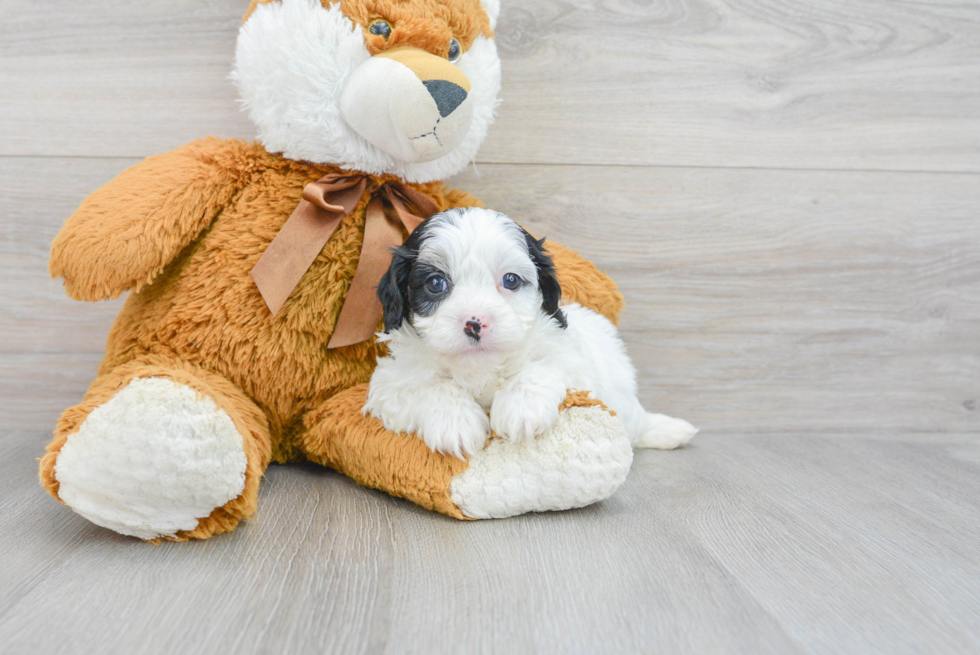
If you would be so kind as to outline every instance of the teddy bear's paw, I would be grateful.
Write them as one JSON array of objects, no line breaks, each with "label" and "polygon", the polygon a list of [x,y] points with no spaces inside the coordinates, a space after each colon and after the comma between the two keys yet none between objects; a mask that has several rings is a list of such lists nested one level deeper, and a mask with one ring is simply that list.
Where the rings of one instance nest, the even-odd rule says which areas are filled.
[{"label": "teddy bear's paw", "polygon": [[468,468],[453,479],[450,486],[452,500],[468,518],[504,518],[530,512],[561,510],[586,506],[605,499],[612,495],[626,479],[632,463],[633,451],[625,428],[621,420],[599,406],[568,408],[562,412],[551,430],[536,439],[515,443],[495,438],[482,450],[470,457]]},{"label": "teddy bear's paw", "polygon": [[228,414],[190,387],[162,378],[134,378],[124,389],[89,414],[76,433],[70,436],[59,454],[55,466],[59,497],[72,509],[94,523],[125,535],[151,540],[196,528],[200,520],[242,493],[245,483],[246,459],[242,438]]}]

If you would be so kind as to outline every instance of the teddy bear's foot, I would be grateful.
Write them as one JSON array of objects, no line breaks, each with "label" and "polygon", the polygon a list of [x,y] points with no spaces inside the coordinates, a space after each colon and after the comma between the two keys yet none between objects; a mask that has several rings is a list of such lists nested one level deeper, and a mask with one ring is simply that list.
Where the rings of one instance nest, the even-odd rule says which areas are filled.
[{"label": "teddy bear's foot", "polygon": [[468,468],[453,478],[450,487],[451,498],[466,517],[483,519],[511,517],[525,513],[568,509],[586,506],[610,497],[627,478],[633,459],[633,451],[624,424],[600,405],[574,404],[588,399],[580,398],[562,410],[554,426],[539,438],[517,443],[494,439],[481,451],[470,457]]},{"label": "teddy bear's foot", "polygon": [[444,514],[460,519],[504,518],[528,512],[558,510],[584,506],[609,498],[624,481],[632,463],[633,451],[623,422],[585,392],[570,392],[555,425],[542,436],[519,444],[492,438],[484,449],[466,460],[433,452],[417,436],[386,431],[378,419],[363,414],[368,385],[359,385],[334,396],[323,407],[307,416],[301,438],[303,451],[313,461],[335,468],[365,486],[378,488]]},{"label": "teddy bear's foot", "polygon": [[255,426],[257,416],[243,417],[241,403],[250,401],[221,393],[222,382],[179,371],[170,371],[171,377],[141,376],[120,379],[117,371],[96,381],[82,405],[68,410],[58,429],[67,433],[56,439],[42,463],[41,480],[58,499],[91,522],[123,534],[147,540],[199,538],[228,530],[253,511],[258,481],[266,461],[250,462],[250,450],[255,461],[254,430],[241,430],[238,424]]},{"label": "teddy bear's foot", "polygon": [[55,468],[55,475],[60,485],[59,496],[67,505],[92,522],[120,533],[146,539],[153,539],[195,529],[200,519],[240,495],[244,489],[247,460],[242,439],[230,417],[208,398],[199,396],[189,387],[161,378],[135,379],[105,404],[95,409],[62,449]]}]

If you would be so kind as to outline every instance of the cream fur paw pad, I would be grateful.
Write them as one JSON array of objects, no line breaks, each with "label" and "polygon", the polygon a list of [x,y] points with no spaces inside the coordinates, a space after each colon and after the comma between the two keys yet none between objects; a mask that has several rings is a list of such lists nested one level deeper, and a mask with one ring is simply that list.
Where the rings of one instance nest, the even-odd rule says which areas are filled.
[{"label": "cream fur paw pad", "polygon": [[196,528],[200,519],[241,494],[245,484],[246,459],[242,438],[228,414],[187,386],[162,378],[135,379],[103,405],[92,411],[76,433],[70,436],[58,456],[55,468],[61,500],[88,520],[122,534],[149,540]]},{"label": "cream fur paw pad", "polygon": [[452,500],[467,517],[483,519],[511,517],[532,511],[554,511],[586,506],[605,499],[612,495],[626,479],[634,458],[629,438],[621,421],[600,407],[572,407],[562,412],[552,429],[540,438],[518,443],[495,439],[469,459],[469,468],[453,479],[450,486]]}]

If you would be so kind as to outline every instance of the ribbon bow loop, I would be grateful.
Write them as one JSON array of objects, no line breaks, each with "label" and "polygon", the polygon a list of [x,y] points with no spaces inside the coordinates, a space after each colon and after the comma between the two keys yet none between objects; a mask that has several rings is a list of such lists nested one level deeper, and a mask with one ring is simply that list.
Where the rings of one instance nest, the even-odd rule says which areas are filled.
[{"label": "ribbon bow loop", "polygon": [[[302,200],[251,271],[251,275],[271,312],[276,315],[337,228],[344,217],[355,210],[370,185],[369,176],[332,173],[308,185],[303,189]],[[335,348],[359,343],[371,338],[383,313],[374,291],[391,262],[391,248],[403,242],[403,229],[409,234],[428,216],[437,213],[438,207],[429,197],[417,190],[396,181],[388,181],[373,189],[367,206],[364,239],[356,271],[328,347]]]},{"label": "ribbon bow loop", "polygon": [[330,174],[313,183],[307,185],[304,189],[302,195],[303,200],[329,213],[341,213],[341,218],[352,211],[360,200],[367,186],[367,179],[362,176],[356,176],[336,174]]}]

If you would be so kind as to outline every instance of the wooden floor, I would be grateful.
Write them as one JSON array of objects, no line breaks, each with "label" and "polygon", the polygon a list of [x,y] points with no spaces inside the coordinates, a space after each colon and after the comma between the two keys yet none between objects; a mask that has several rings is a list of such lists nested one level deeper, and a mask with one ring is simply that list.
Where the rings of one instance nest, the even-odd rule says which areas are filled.
[{"label": "wooden floor", "polygon": [[0,441],[0,652],[7,653],[725,653],[980,653],[980,0],[666,0],[660,1],[506,0],[497,38],[504,61],[504,104],[477,166],[453,181],[536,231],[579,249],[619,281],[629,304],[621,326],[640,373],[643,399],[650,408],[687,418],[704,429],[690,447],[673,453],[639,452],[629,481],[611,500],[580,511],[462,524],[366,489],[315,466],[273,467],[266,478],[258,516],[233,534],[198,543],[151,546],[97,528],[51,500],[36,484],[36,462],[62,409],[78,401],[92,377],[118,303],[73,304],[45,274],[48,248],[61,223],[87,194],[133,163],[206,134],[250,138],[254,133],[226,80],[244,0],[0,2],[0,417],[6,433]]}]

